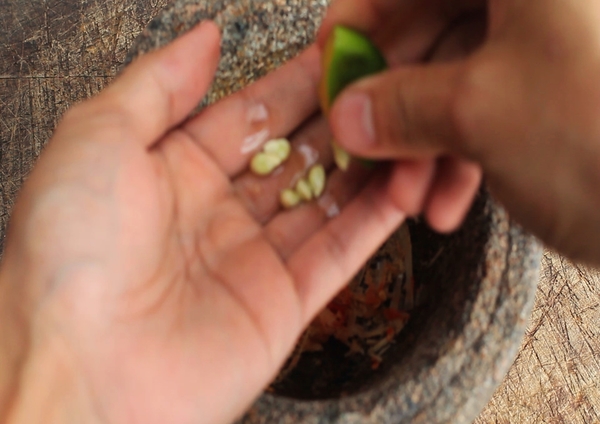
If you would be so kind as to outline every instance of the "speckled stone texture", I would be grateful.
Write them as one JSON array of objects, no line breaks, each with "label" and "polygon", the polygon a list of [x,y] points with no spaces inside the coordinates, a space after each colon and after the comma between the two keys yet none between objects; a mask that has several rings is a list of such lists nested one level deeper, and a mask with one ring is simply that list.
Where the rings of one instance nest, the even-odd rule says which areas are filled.
[{"label": "speckled stone texture", "polygon": [[[486,191],[482,190],[462,228],[452,235],[444,236],[433,233],[423,223],[411,223],[415,279],[423,288],[423,300],[376,372],[351,376],[347,390],[326,390],[317,396],[308,391],[302,381],[273,393],[264,393],[239,422],[244,424],[275,423],[429,423],[470,423],[484,406],[510,366],[518,349],[534,299],[541,253],[540,244],[511,222],[506,213],[492,201]],[[294,56],[312,41],[328,2],[324,0],[177,0],[148,26],[132,49],[129,59],[167,43],[204,18],[215,20],[223,30],[222,59],[216,80],[203,105],[213,102],[259,78]],[[325,374],[315,371],[311,386]],[[322,385],[333,387],[335,382],[323,380]]]},{"label": "speckled stone texture", "polygon": [[205,98],[203,105],[208,104],[239,89],[265,75],[299,53],[313,40],[329,1],[325,0],[237,0],[233,1],[221,0],[176,0],[171,6],[149,24],[140,36],[130,52],[127,62],[139,54],[150,51],[166,44],[204,19],[214,20],[222,29],[222,57],[213,86]]}]

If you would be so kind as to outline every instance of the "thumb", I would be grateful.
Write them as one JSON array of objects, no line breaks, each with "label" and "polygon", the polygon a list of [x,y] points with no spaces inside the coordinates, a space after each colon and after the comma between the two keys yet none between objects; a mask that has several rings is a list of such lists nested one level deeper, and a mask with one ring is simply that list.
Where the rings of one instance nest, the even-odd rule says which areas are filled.
[{"label": "thumb", "polygon": [[461,80],[464,66],[462,62],[442,63],[394,69],[360,81],[343,92],[335,102],[330,113],[330,124],[336,141],[350,152],[360,157],[387,158],[413,158],[452,150],[460,139],[456,124],[455,113],[457,87]]}]

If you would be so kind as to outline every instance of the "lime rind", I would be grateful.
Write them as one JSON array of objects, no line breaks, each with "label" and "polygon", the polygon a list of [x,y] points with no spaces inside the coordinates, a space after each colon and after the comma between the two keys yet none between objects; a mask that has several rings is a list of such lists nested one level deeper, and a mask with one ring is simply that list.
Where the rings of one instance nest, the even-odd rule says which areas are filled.
[{"label": "lime rind", "polygon": [[[325,47],[323,67],[324,75],[320,89],[321,106],[325,114],[329,114],[329,108],[341,91],[352,83],[362,78],[385,70],[387,66],[385,59],[378,49],[366,36],[355,30],[342,26],[335,26]],[[339,169],[346,170],[349,166],[351,156],[333,141],[332,145],[335,161]],[[373,162],[366,160],[360,160],[369,167],[373,167]]]},{"label": "lime rind", "polygon": [[387,67],[385,59],[377,48],[367,37],[355,30],[341,26],[336,26],[333,31],[331,38],[331,44],[329,52],[331,55],[328,66],[327,79],[327,95],[329,103],[331,105],[339,93],[350,84],[366,76],[380,72]]}]

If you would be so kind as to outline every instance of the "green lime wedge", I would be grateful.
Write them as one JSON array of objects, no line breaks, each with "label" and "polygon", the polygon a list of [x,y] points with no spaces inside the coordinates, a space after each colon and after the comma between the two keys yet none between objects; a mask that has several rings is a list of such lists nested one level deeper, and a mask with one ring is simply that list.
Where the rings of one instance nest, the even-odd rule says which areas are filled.
[{"label": "green lime wedge", "polygon": [[[346,87],[360,78],[380,72],[388,67],[383,56],[376,46],[364,35],[350,28],[342,26],[335,26],[326,44],[323,56],[323,74],[319,90],[320,101],[323,112],[327,115],[337,95]],[[335,162],[340,169],[346,170],[350,162],[350,155],[333,141],[332,143]]]}]

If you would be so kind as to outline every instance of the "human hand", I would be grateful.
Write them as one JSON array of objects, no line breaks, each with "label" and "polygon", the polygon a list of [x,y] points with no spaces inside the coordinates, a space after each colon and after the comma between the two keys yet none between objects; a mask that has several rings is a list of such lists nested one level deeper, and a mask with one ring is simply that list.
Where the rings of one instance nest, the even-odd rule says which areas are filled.
[{"label": "human hand", "polygon": [[[383,46],[395,67],[390,71],[359,82],[339,97],[331,112],[331,126],[338,142],[349,151],[360,156],[404,160],[416,158],[436,158],[449,153],[481,164],[492,191],[516,219],[552,246],[573,257],[598,263],[600,258],[600,221],[597,214],[600,190],[600,127],[598,117],[600,87],[596,82],[600,64],[600,6],[596,3],[494,1],[469,0],[456,2],[435,0],[421,2],[381,0],[340,0],[334,4],[323,26],[321,43],[334,23],[340,22],[362,29]],[[487,34],[481,47],[465,58],[444,63],[422,64],[415,63],[445,25],[461,13],[487,8]],[[418,179],[423,187],[423,203],[412,202],[413,212],[424,209],[432,225],[441,229],[452,228],[458,223],[456,209],[461,210],[472,191],[458,184],[455,197],[442,206],[437,202],[439,178],[432,180],[424,173]],[[398,189],[399,204],[407,202]],[[414,54],[398,56],[399,51]]]},{"label": "human hand", "polygon": [[[108,423],[198,423],[229,422],[244,411],[277,372],[304,327],[405,217],[392,201],[384,178],[366,181],[364,169],[346,173],[332,171],[323,199],[286,212],[278,209],[278,193],[315,159],[330,168],[328,125],[322,117],[309,118],[317,109],[318,49],[312,48],[270,76],[185,121],[208,87],[219,59],[219,34],[214,24],[203,24],[164,49],[136,60],[114,83],[95,98],[77,106],[67,113],[25,184],[14,209],[0,275],[0,417],[11,423],[97,422]],[[292,134],[294,150],[283,171],[264,179],[246,173],[250,143]]]}]

